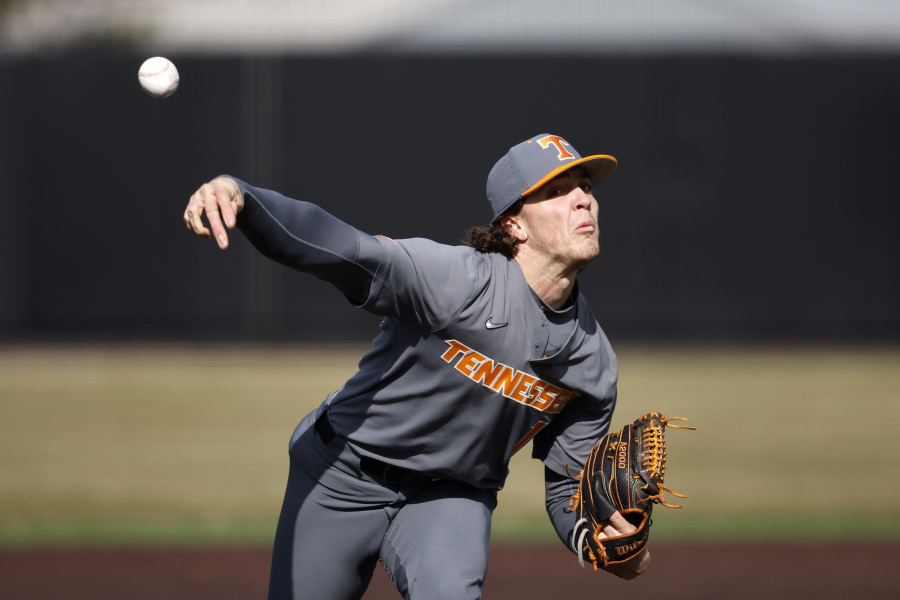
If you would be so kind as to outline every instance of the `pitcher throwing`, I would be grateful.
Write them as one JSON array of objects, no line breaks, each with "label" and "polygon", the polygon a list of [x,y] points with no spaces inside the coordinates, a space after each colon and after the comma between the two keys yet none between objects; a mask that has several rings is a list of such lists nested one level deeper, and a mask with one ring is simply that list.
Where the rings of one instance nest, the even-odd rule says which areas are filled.
[{"label": "pitcher throwing", "polygon": [[[426,600],[480,598],[487,567],[491,518],[513,454],[531,441],[533,456],[545,463],[547,512],[562,541],[572,549],[576,516],[569,504],[579,485],[576,479],[594,445],[607,433],[616,401],[617,363],[613,350],[578,287],[577,276],[600,252],[596,186],[614,172],[617,160],[607,155],[582,156],[561,136],[542,134],[513,146],[493,167],[486,180],[491,222],[469,230],[464,245],[448,246],[425,239],[394,239],[366,234],[308,202],[294,200],[225,176],[202,185],[190,199],[183,217],[189,230],[227,249],[229,231],[237,227],[266,257],[334,284],[350,304],[383,317],[373,349],[361,359],[358,372],[299,423],[289,443],[290,471],[274,544],[269,598],[360,599],[379,560],[405,598]],[[636,528],[611,506],[602,518],[600,536],[618,536]],[[650,560],[646,548],[638,558],[606,569],[628,579],[642,573]]]}]

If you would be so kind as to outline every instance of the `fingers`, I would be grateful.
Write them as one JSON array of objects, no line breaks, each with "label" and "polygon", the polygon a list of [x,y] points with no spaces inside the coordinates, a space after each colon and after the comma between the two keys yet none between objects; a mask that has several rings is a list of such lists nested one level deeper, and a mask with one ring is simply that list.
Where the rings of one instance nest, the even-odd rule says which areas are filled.
[{"label": "fingers", "polygon": [[205,208],[205,203],[204,198],[206,193],[204,189],[205,185],[191,196],[184,214],[184,221],[189,231],[208,239],[211,235],[210,230],[204,226],[201,217]]},{"label": "fingers", "polygon": [[[237,183],[229,178],[217,178],[203,185],[191,196],[184,214],[184,221],[189,231],[206,239],[215,238],[219,247],[223,249],[228,248],[228,238],[226,229],[234,228],[236,224],[236,217],[243,206],[243,198]],[[208,227],[203,222],[204,213]]]},{"label": "fingers", "polygon": [[637,528],[624,517],[619,511],[615,511],[603,524],[599,533],[602,537],[615,537],[621,535],[625,535],[634,532]]}]

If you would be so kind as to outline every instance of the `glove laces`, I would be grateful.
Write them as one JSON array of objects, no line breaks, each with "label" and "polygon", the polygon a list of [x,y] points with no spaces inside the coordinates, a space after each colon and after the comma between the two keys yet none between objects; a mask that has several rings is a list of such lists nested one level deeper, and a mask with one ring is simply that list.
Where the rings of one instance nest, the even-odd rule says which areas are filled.
[{"label": "glove laces", "polygon": [[[642,468],[651,479],[642,489],[647,490],[652,483],[660,491],[644,500],[650,502],[656,501],[662,505],[671,508],[683,508],[681,504],[671,504],[667,503],[664,496],[664,491],[680,498],[688,497],[662,485],[664,480],[666,465],[665,427],[692,430],[697,429],[689,426],[672,424],[672,421],[684,421],[688,419],[681,417],[668,417],[656,412],[652,412],[647,415],[643,415],[639,420],[647,420],[651,422],[642,430],[642,445],[643,453]],[[641,476],[635,473],[635,479]]]}]

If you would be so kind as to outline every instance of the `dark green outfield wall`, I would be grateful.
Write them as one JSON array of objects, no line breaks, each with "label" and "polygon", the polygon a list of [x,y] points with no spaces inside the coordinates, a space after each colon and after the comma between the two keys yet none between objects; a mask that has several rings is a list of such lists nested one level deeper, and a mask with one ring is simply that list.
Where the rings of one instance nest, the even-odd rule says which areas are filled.
[{"label": "dark green outfield wall", "polygon": [[242,240],[224,255],[186,233],[180,217],[189,194],[203,181],[224,172],[316,202],[365,231],[399,237],[424,236],[454,244],[468,226],[488,220],[483,185],[490,166],[512,144],[540,132],[561,133],[583,153],[610,153],[620,159],[619,172],[598,190],[605,252],[581,280],[599,319],[614,340],[640,338],[900,339],[900,110],[900,57],[757,58],[730,56],[416,58],[402,57],[233,57],[173,56],[183,79],[177,95],[161,102],[145,96],[135,78],[143,55],[91,52],[52,56],[0,57],[0,339],[226,339],[243,340],[370,339],[376,334],[376,319],[348,307],[340,295],[321,283],[265,262]]}]

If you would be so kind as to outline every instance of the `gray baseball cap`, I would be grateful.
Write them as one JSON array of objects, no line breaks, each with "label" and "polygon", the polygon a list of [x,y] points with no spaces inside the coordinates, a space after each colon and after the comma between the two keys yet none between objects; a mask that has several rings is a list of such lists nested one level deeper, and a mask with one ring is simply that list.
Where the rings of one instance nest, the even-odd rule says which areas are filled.
[{"label": "gray baseball cap", "polygon": [[606,155],[595,155],[583,157],[562,137],[549,134],[540,134],[510,148],[508,153],[499,160],[490,171],[487,182],[486,191],[492,214],[494,221],[517,201],[565,171],[575,166],[581,166],[587,170],[594,184],[598,184],[612,174],[617,166],[617,161],[614,157]]}]

